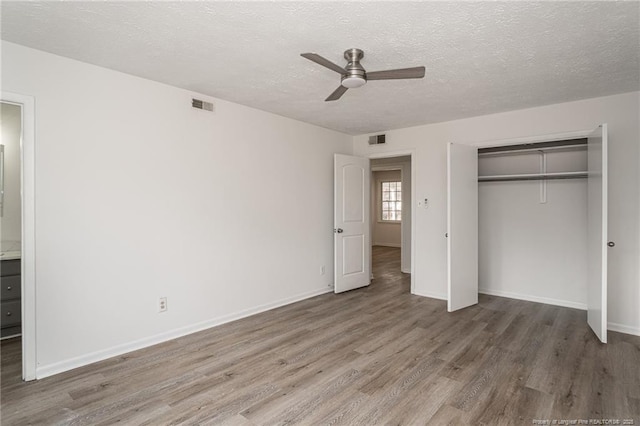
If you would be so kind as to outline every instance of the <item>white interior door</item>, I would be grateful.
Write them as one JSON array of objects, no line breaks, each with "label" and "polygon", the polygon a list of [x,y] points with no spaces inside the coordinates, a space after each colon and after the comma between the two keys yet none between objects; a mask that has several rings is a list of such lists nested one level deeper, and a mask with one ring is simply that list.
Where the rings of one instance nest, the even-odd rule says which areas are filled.
[{"label": "white interior door", "polygon": [[450,312],[473,305],[478,303],[478,160],[477,147],[457,144],[448,144],[448,169],[447,180],[448,202],[447,246],[448,262],[448,311]]},{"label": "white interior door", "polygon": [[608,212],[607,189],[607,125],[603,124],[591,134],[588,140],[588,272],[588,289],[587,293],[588,323],[598,337],[603,343],[607,343],[607,228]]},{"label": "white interior door", "polygon": [[334,245],[335,260],[334,265],[335,293],[342,292],[369,285],[371,276],[370,261],[370,163],[368,158],[364,158],[338,154],[334,154]]}]

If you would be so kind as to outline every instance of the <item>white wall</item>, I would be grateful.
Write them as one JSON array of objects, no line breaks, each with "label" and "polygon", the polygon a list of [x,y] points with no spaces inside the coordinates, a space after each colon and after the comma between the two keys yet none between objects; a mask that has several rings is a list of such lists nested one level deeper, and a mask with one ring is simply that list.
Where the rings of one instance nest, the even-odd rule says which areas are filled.
[{"label": "white wall", "polygon": [[4,146],[4,198],[3,215],[0,221],[1,241],[21,241],[21,207],[20,184],[20,161],[21,117],[21,107],[16,105],[5,103],[0,106],[1,118],[1,142]]},{"label": "white wall", "polygon": [[[569,180],[479,182],[479,251],[479,290],[484,293],[586,309],[587,291],[587,179],[573,179]],[[535,152],[526,154],[502,156],[480,156],[478,163],[480,176],[520,173],[540,173],[540,153]],[[583,171],[587,168],[586,150],[569,152],[546,152],[548,172]],[[546,187],[546,196],[541,195],[541,190]]]},{"label": "white wall", "polygon": [[402,174],[400,170],[390,170],[388,171],[374,171],[372,182],[373,187],[372,206],[372,221],[373,225],[372,240],[372,245],[377,245],[395,247],[401,247],[402,236],[401,233],[401,222],[382,222],[381,211],[381,183],[384,181],[396,181],[401,182]]},{"label": "white wall", "polygon": [[601,123],[608,123],[610,139],[609,162],[609,238],[617,243],[609,252],[609,326],[614,329],[640,334],[640,236],[639,225],[640,209],[639,176],[640,150],[640,130],[638,123],[640,112],[640,92],[624,94],[540,107],[423,126],[387,131],[387,144],[368,146],[366,134],[354,138],[354,151],[356,155],[369,156],[382,153],[413,149],[415,153],[413,160],[417,200],[429,198],[427,208],[418,208],[416,212],[415,275],[417,294],[441,298],[446,298],[446,143],[488,144],[498,140],[594,129]]},{"label": "white wall", "polygon": [[[2,46],[2,90],[36,97],[36,207],[37,375],[41,377],[277,305],[331,290],[332,274],[319,275],[321,265],[333,270],[333,152],[351,154],[352,137],[214,98],[215,113],[191,109],[191,92],[4,42]],[[168,312],[157,313],[158,296],[168,296]]]}]

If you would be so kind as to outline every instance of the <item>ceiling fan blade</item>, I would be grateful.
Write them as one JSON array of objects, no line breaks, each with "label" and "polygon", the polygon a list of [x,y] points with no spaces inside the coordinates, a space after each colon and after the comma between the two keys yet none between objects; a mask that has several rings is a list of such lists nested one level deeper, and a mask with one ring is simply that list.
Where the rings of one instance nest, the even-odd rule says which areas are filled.
[{"label": "ceiling fan blade", "polygon": [[398,79],[402,79],[423,78],[425,75],[425,66],[421,66],[417,67],[381,71],[367,72],[366,77],[367,80],[377,80]]},{"label": "ceiling fan blade", "polygon": [[332,101],[337,100],[349,89],[341,85],[330,95],[324,100],[327,101]]},{"label": "ceiling fan blade", "polygon": [[343,75],[346,74],[346,70],[338,65],[315,53],[302,53],[301,56],[318,64],[330,69]]}]

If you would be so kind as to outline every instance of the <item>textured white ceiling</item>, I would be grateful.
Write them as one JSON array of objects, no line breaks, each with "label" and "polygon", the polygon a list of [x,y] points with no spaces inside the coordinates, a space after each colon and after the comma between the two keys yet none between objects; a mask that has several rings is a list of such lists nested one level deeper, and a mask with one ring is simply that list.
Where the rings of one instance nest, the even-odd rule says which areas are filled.
[{"label": "textured white ceiling", "polygon": [[[5,40],[213,96],[347,133],[359,134],[630,91],[640,88],[639,2],[228,2],[2,2],[1,36]],[[423,80],[373,81],[358,89],[351,89],[337,103],[323,101],[339,84],[339,75],[299,56],[302,52],[316,52],[343,66],[342,52],[351,46],[365,50],[363,65],[368,71],[424,65],[427,73]]]}]

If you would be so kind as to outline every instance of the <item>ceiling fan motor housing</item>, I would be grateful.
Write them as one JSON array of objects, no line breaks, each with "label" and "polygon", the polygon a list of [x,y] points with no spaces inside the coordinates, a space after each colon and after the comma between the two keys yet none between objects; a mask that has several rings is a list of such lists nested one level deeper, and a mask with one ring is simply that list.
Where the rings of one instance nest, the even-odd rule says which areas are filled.
[{"label": "ceiling fan motor housing", "polygon": [[354,48],[353,49],[349,49],[344,52],[344,56],[348,63],[345,68],[346,74],[342,76],[341,83],[343,87],[352,88],[360,87],[366,83],[366,73],[363,67],[361,66],[360,61],[364,56],[363,50]]}]

